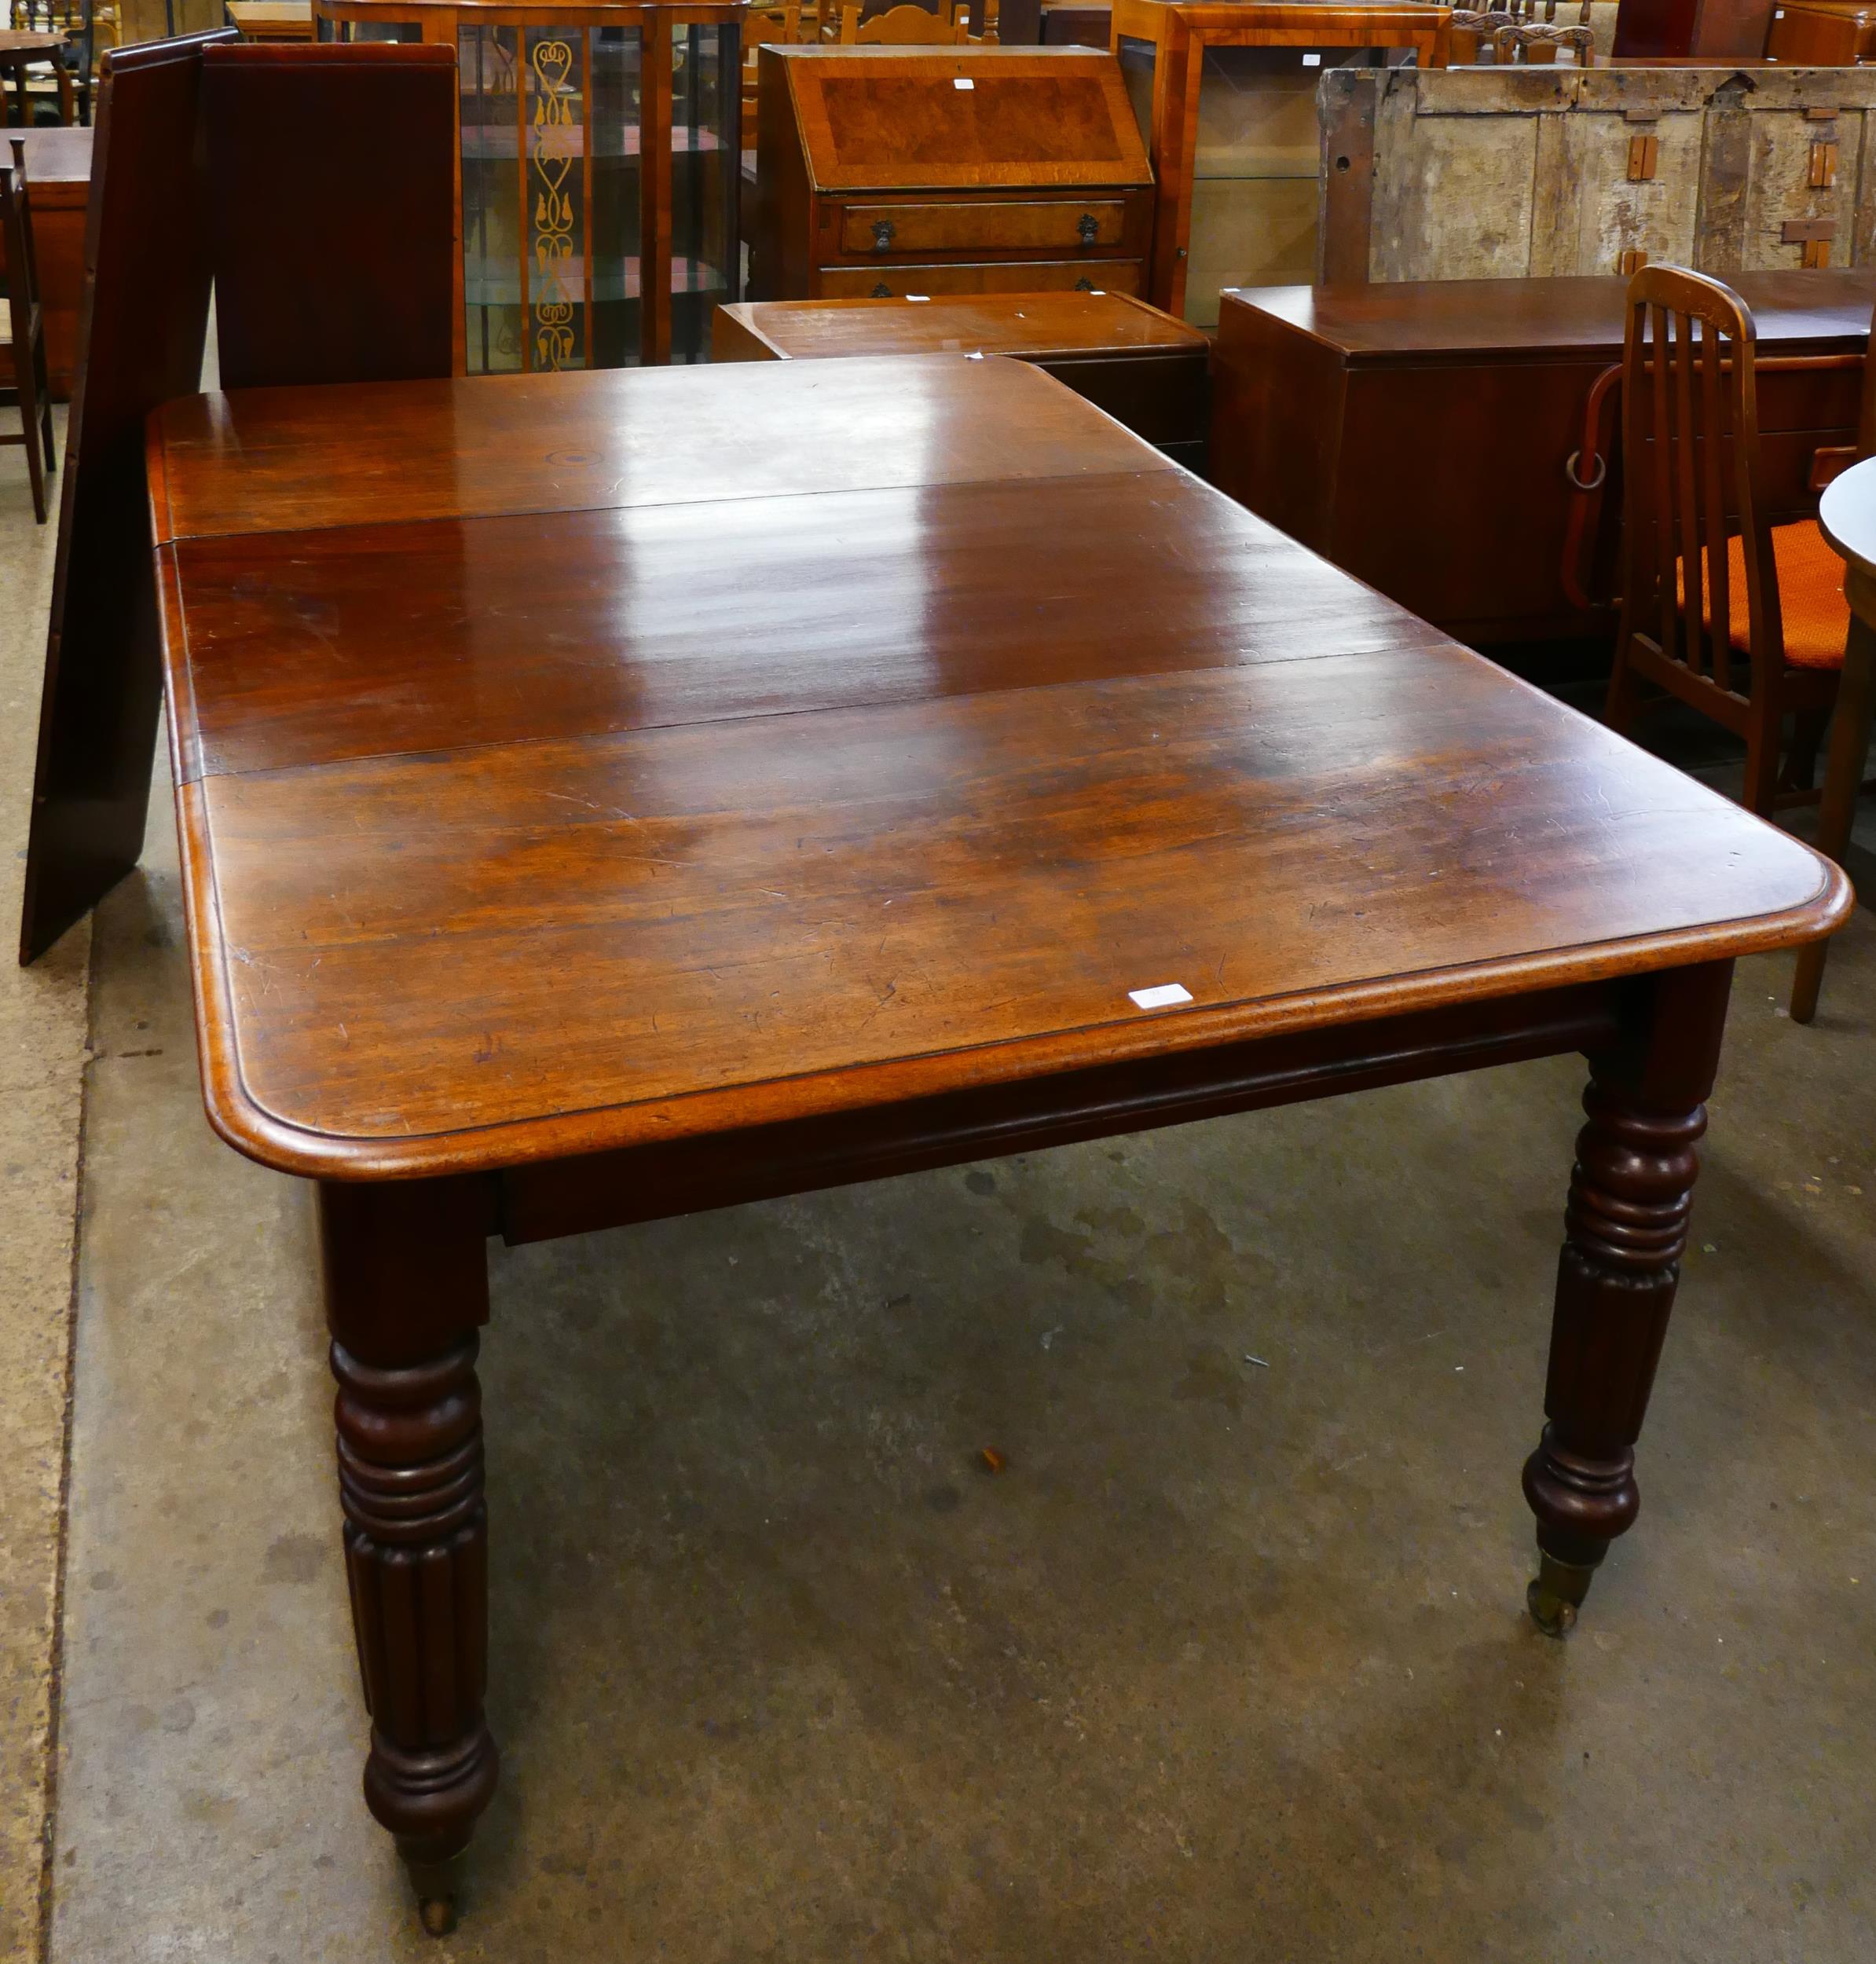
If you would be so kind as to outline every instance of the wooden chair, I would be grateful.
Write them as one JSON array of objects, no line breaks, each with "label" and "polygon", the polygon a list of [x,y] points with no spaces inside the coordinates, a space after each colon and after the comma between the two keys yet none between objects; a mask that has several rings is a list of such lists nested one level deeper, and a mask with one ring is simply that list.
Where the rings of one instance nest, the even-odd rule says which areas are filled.
[{"label": "wooden chair", "polygon": [[[817,38],[812,22],[805,20],[801,0],[788,0],[785,5],[753,9],[744,31],[744,58],[742,77],[740,142],[744,151],[753,150],[757,144],[758,49],[763,43],[794,45]],[[745,238],[751,236],[746,221],[742,229]]]},{"label": "wooden chair", "polygon": [[1500,28],[1514,24],[1508,11],[1500,8],[1488,10],[1454,9],[1451,16],[1449,61],[1451,66],[1475,65],[1496,53],[1496,35]]},{"label": "wooden chair", "polygon": [[79,318],[77,379],[68,430],[22,911],[20,960],[40,954],[136,864],[142,845],[161,694],[143,427],[154,408],[199,388],[211,281],[203,221],[200,91],[203,49],[234,35],[229,31],[106,52],[101,62],[87,228],[88,273]]},{"label": "wooden chair", "polygon": [[[1626,734],[1640,711],[1640,687],[1650,683],[1744,738],[1747,749],[1742,802],[1760,815],[1816,798],[1809,782],[1819,739],[1836,696],[1849,622],[1841,566],[1812,520],[1773,526],[1766,519],[1754,366],[1756,332],[1750,309],[1719,280],[1668,265],[1651,265],[1637,273],[1629,284],[1623,370],[1624,573],[1617,650],[1606,715],[1611,727]],[[1794,741],[1787,770],[1780,773],[1786,717],[1794,719]]]},{"label": "wooden chair", "polygon": [[984,0],[984,26],[981,34],[973,35],[970,31],[971,0],[960,0],[952,9],[952,20],[959,42],[973,45],[993,46],[999,44],[999,0]]},{"label": "wooden chair", "polygon": [[1497,27],[1493,41],[1495,60],[1500,65],[1522,61],[1528,64],[1555,64],[1561,53],[1568,50],[1576,66],[1586,68],[1594,63],[1594,35],[1588,26],[1556,27],[1514,24]]},{"label": "wooden chair", "polygon": [[47,518],[45,475],[56,468],[51,400],[31,225],[24,142],[16,137],[11,140],[11,163],[0,167],[0,236],[5,243],[6,319],[0,343],[10,356],[13,382],[9,394],[20,412],[22,433],[0,436],[0,444],[24,446],[36,519],[43,525]]},{"label": "wooden chair", "polygon": [[868,44],[914,45],[962,44],[969,39],[965,26],[907,1],[907,4],[897,5],[863,23],[861,6],[848,5],[842,13],[841,39],[842,45]]},{"label": "wooden chair", "polygon": [[[203,87],[210,178],[210,234],[215,276],[218,342],[222,385],[229,388],[434,378],[451,374],[456,331],[454,185],[457,74],[453,45],[379,43],[217,46],[205,55]],[[335,132],[371,131],[371,142],[337,141]]]}]

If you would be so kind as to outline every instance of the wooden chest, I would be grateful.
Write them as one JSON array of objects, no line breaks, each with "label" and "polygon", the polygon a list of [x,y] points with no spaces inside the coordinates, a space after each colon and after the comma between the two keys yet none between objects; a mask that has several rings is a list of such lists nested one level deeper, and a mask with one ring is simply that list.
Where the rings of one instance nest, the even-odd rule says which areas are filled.
[{"label": "wooden chest", "polygon": [[1764,49],[1768,60],[1784,64],[1817,67],[1851,66],[1876,59],[1876,5],[1857,4],[1856,0],[1785,0],[1774,9]]},{"label": "wooden chest", "polygon": [[936,298],[925,303],[897,299],[748,302],[717,309],[711,356],[716,361],[943,353],[1011,356],[1039,366],[1188,467],[1203,470],[1208,408],[1208,341],[1201,332],[1141,302],[1121,294],[1065,292]]},{"label": "wooden chest", "polygon": [[1076,289],[1141,293],[1152,228],[1152,174],[1113,57],[1081,49],[763,46],[758,56],[758,169],[749,291],[761,299],[874,297]]},{"label": "wooden chest", "polygon": [[1642,263],[1665,261],[1730,280],[1743,271],[1817,269],[1869,263],[1876,240],[1876,150],[1869,133],[1876,108],[1876,69],[1775,66],[1744,69],[1727,64],[1634,68],[1490,67],[1447,70],[1333,71],[1321,82],[1321,121],[1326,156],[1320,284],[1630,274]]}]

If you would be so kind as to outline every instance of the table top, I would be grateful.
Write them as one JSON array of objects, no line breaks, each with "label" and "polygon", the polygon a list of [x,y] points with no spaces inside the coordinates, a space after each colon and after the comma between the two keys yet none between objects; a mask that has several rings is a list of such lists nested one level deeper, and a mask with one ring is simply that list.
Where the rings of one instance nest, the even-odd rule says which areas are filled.
[{"label": "table top", "polygon": [[[1626,278],[1610,275],[1559,278],[1396,283],[1339,287],[1288,286],[1225,290],[1222,305],[1219,343],[1229,343],[1234,313],[1249,308],[1273,316],[1337,350],[1353,363],[1449,356],[1546,358],[1561,350],[1619,360],[1624,335]],[[1753,310],[1760,343],[1786,354],[1867,340],[1876,295],[1876,267],[1742,273],[1728,280]]]},{"label": "table top", "polygon": [[39,126],[27,129],[6,130],[6,137],[24,140],[28,184],[35,194],[52,185],[88,186],[92,170],[94,130],[91,126]]},{"label": "table top", "polygon": [[1829,543],[1853,570],[1869,578],[1876,577],[1876,459],[1865,459],[1839,474],[1826,488],[1819,500],[1819,526]]},{"label": "table top", "polygon": [[916,302],[900,298],[742,302],[721,309],[782,358],[825,358],[837,355],[979,352],[1040,357],[1205,356],[1210,345],[1203,332],[1140,300],[1119,293],[1071,291],[942,296]]},{"label": "table top", "polygon": [[68,38],[64,31],[57,30],[27,30],[0,29],[0,57],[45,55],[64,46]]},{"label": "table top", "polygon": [[[213,394],[170,404],[152,420],[149,456],[186,897],[207,1105],[224,1138],[295,1173],[361,1178],[481,1169],[733,1128],[1794,944],[1828,930],[1849,909],[1843,877],[1805,846],[1442,637],[1177,467],[1031,365],[936,355]],[[1189,1002],[1141,1008],[1132,995],[1176,984]]]}]

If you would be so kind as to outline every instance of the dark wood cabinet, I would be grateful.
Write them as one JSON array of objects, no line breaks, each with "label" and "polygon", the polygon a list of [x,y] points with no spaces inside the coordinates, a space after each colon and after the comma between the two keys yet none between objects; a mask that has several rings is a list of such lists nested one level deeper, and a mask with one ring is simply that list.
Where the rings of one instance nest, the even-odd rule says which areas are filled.
[{"label": "dark wood cabinet", "polygon": [[[1613,615],[1577,606],[1565,579],[1566,554],[1591,598],[1612,597],[1619,458],[1610,463],[1609,494],[1585,504],[1565,474],[1581,449],[1592,390],[1621,360],[1626,280],[1615,277],[1262,288],[1226,293],[1212,360],[1211,480],[1255,512],[1427,620],[1474,645],[1592,632],[1613,625]],[[1835,269],[1735,275],[1757,324],[1761,442],[1770,516],[1779,521],[1814,514],[1819,456],[1854,443],[1876,271]],[[1614,410],[1606,391],[1594,449],[1613,458]]]},{"label": "dark wood cabinet", "polygon": [[1620,0],[1612,52],[1617,59],[1753,59],[1766,53],[1768,30],[1774,10],[1773,0]]},{"label": "dark wood cabinet", "polygon": [[758,55],[758,165],[750,291],[761,299],[878,297],[1076,289],[1138,294],[1142,290],[1152,218],[1150,169],[1112,56],[1079,49],[762,46]]},{"label": "dark wood cabinet", "polygon": [[1858,0],[1786,0],[1774,8],[1764,50],[1768,60],[1790,66],[1852,66],[1876,59],[1876,5],[1860,4]]}]

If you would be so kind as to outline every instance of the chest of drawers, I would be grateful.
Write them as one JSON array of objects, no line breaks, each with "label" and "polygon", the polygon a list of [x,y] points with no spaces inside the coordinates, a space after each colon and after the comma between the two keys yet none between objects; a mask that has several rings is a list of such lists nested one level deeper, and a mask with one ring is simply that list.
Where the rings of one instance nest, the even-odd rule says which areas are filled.
[{"label": "chest of drawers", "polygon": [[1074,290],[1141,293],[1152,223],[1151,170],[1112,56],[1083,49],[763,46],[758,56],[758,166],[750,291],[757,299],[880,297]]}]

